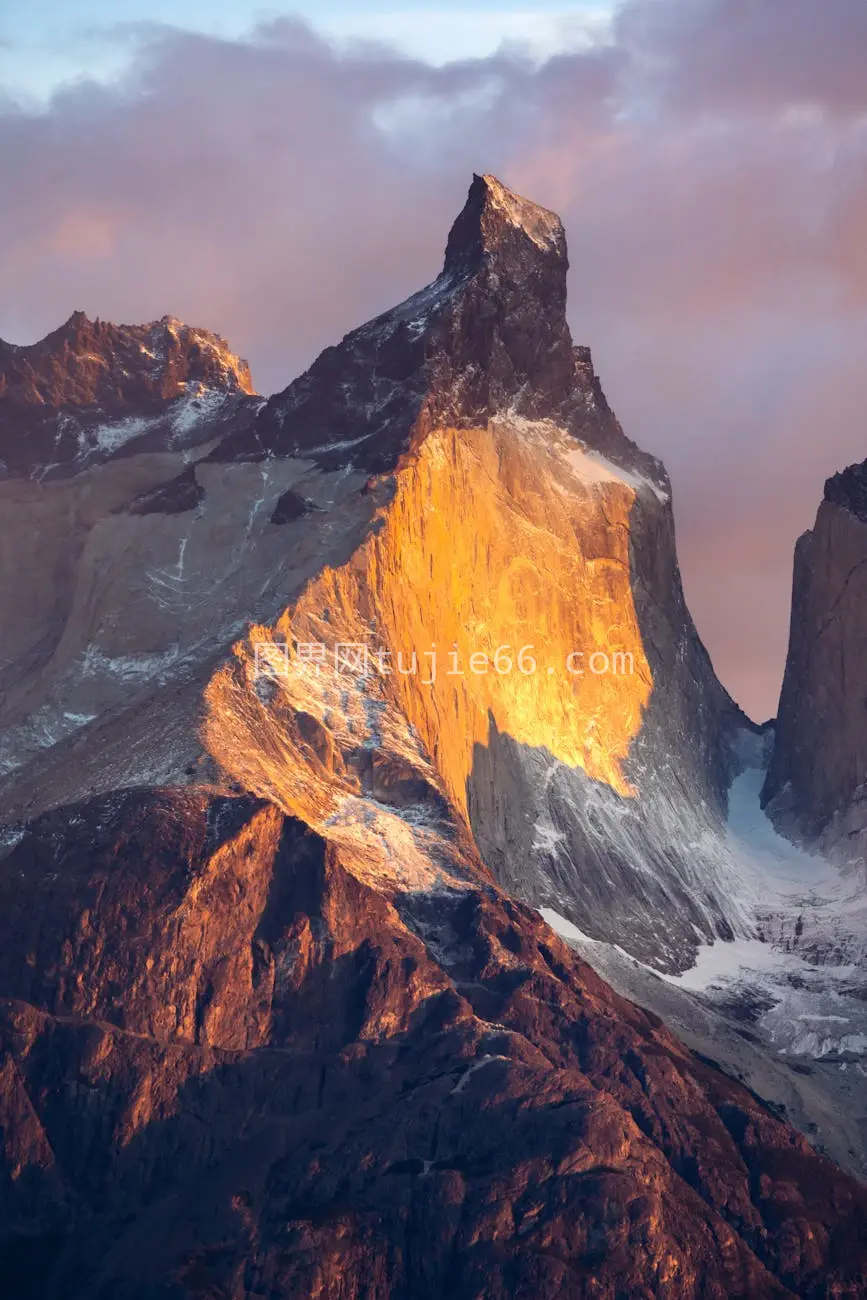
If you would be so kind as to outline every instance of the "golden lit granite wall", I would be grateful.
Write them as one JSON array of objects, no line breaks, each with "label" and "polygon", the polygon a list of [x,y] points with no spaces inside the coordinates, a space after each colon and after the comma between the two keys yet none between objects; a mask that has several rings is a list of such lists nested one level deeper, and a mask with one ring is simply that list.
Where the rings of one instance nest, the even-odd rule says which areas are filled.
[{"label": "golden lit granite wall", "polygon": [[[640,635],[630,582],[630,514],[637,490],[658,492],[581,447],[556,425],[505,417],[484,428],[434,431],[397,469],[393,499],[381,510],[369,536],[345,566],[323,569],[273,629],[255,628],[236,649],[238,663],[221,671],[210,684],[206,738],[211,751],[236,778],[315,823],[333,815],[341,798],[359,790],[357,750],[395,756],[443,792],[463,816],[475,745],[487,743],[491,724],[521,743],[540,748],[627,796],[632,791],[622,769],[649,698],[653,680]],[[324,663],[300,668],[295,655],[290,673],[267,682],[256,672],[256,651],[278,668],[284,641],[313,659],[312,645],[329,647]],[[332,651],[339,642],[369,647],[371,674],[334,673]],[[589,661],[598,650],[617,671],[592,672]],[[432,647],[437,651],[436,675],[431,682]],[[380,673],[375,654],[385,650]]]}]

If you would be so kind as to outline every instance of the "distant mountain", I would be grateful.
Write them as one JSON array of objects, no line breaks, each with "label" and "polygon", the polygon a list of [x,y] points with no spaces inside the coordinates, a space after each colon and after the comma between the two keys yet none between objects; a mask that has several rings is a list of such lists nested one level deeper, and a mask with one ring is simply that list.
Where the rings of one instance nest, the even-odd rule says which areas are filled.
[{"label": "distant mountain", "polygon": [[79,310],[66,323],[33,346],[17,346],[0,341],[0,477],[59,478],[99,462],[130,443],[134,450],[153,448],[178,439],[206,407],[212,418],[220,405],[222,422],[237,411],[239,402],[227,400],[254,393],[248,364],[231,352],[224,339],[207,331],[190,328],[169,316],[145,326],[118,326],[89,318]]},{"label": "distant mountain", "polygon": [[776,730],[776,741],[764,793],[771,814],[780,824],[867,879],[867,462],[850,467],[828,480],[813,529],[799,539],[795,552],[790,644]]},{"label": "distant mountain", "polygon": [[[474,179],[435,283],[325,351],[305,375],[265,402],[223,340],[172,321],[117,329],[78,317],[32,349],[3,348],[0,608],[0,822],[0,1113],[0,1265],[17,1295],[35,1300],[378,1296],[383,1300],[588,1296],[855,1296],[867,1288],[867,1190],[821,1155],[735,1074],[785,1090],[802,1075],[772,1060],[749,986],[734,1001],[676,988],[698,955],[788,944],[789,912],[763,898],[731,828],[769,743],[720,686],[686,608],[677,564],[670,485],[663,467],[626,437],[607,404],[587,348],[574,347],[566,322],[566,241],[559,219],[486,176]],[[835,1104],[808,1067],[794,1117],[857,1168],[830,1115]],[[576,945],[648,1006],[712,1021],[684,1047],[655,1015],[618,996],[574,951]],[[725,1075],[707,1057],[715,1034],[726,1040]]]}]

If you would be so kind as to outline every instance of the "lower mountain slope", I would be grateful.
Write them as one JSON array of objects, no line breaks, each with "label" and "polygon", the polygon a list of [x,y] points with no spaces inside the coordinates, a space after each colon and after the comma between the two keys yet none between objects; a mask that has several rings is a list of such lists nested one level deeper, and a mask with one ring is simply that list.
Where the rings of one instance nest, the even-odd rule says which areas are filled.
[{"label": "lower mountain slope", "polygon": [[528,909],[496,888],[455,825],[442,821],[443,875],[427,889],[407,889],[387,874],[388,845],[370,844],[365,874],[350,853],[264,802],[212,791],[124,791],[39,817],[5,861],[0,886],[9,939],[0,959],[3,1276],[15,1297],[164,1300],[168,1297],[408,1297],[621,1296],[713,1297],[858,1296],[867,1284],[866,1193],[744,1089],[692,1055],[652,1016],[618,997]]}]

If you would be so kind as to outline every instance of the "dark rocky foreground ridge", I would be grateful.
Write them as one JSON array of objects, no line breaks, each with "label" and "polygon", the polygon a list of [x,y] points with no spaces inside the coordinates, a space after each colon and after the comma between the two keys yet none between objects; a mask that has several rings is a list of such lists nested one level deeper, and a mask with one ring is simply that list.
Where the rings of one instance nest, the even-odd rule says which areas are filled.
[{"label": "dark rocky foreground ridge", "polygon": [[749,1093],[680,1046],[657,1019],[619,998],[526,907],[508,899],[480,875],[464,891],[387,898],[345,869],[335,848],[270,805],[191,791],[128,792],[41,818],[7,860],[3,883],[2,1032],[4,1294],[19,1297],[372,1297],[655,1296],[759,1297],[863,1295],[867,1195]]},{"label": "dark rocky foreground ridge", "polygon": [[[700,937],[745,932],[719,831],[746,721],[718,683],[687,612],[678,576],[669,486],[662,467],[628,441],[606,403],[586,349],[574,348],[565,322],[566,243],[557,217],[477,176],[435,284],[331,348],[295,383],[264,405],[222,340],[164,321],[167,360],[156,375],[151,331],[76,323],[16,359],[0,411],[8,473],[0,486],[0,537],[38,536],[21,617],[3,630],[0,910],[0,1276],[14,1300],[461,1299],[528,1297],[858,1296],[867,1293],[867,1190],[815,1151],[752,1092],[679,1044],[657,1018],[616,995],[528,906],[551,904],[584,929],[671,970],[687,965]],[[255,660],[285,643],[375,640],[395,651],[474,627],[478,648],[535,639],[539,650],[590,645],[598,625],[637,665],[629,681],[569,680],[562,673],[441,680],[427,692],[412,678],[255,673]],[[0,602],[11,610],[23,584],[5,549]]]}]

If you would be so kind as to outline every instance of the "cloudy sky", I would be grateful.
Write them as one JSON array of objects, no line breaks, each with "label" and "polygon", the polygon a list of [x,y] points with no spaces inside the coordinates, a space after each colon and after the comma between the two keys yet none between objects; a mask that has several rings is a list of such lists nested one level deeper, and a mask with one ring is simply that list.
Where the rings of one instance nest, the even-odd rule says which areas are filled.
[{"label": "cloudy sky", "polygon": [[590,343],[607,392],[630,436],[666,460],[673,478],[682,567],[692,610],[724,682],[757,718],[773,713],[785,655],[793,539],[812,522],[826,475],[867,454],[867,8],[865,0],[632,0],[568,5],[375,3],[304,0],[290,8],[197,0],[126,0],[120,25],[115,0],[4,0],[0,23],[0,337],[32,342],[77,310],[133,323],[169,313],[223,333],[250,360],[260,391],[284,387],[325,345],[437,274],[449,225],[462,203],[473,171],[487,171],[564,216],[570,245],[570,317],[576,341]]}]

